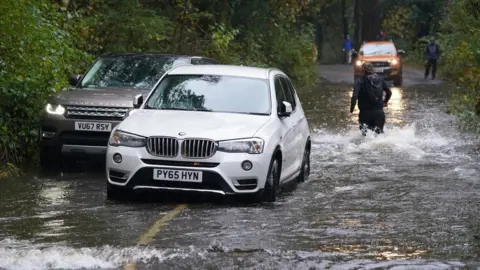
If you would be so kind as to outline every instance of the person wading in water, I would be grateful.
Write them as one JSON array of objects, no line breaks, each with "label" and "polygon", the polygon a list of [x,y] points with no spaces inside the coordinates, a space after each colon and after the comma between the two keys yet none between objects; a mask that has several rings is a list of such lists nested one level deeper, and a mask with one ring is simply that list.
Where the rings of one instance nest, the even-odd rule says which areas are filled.
[{"label": "person wading in water", "polygon": [[[364,76],[359,78],[355,81],[353,93],[351,100],[350,113],[351,118],[358,99],[359,117],[359,125],[363,136],[366,136],[367,130],[371,130],[378,134],[383,133],[383,130],[386,119],[383,107],[386,107],[392,94],[391,90],[383,78],[374,72],[373,64],[366,62],[362,65]],[[386,92],[385,100],[383,100],[383,92]]]}]

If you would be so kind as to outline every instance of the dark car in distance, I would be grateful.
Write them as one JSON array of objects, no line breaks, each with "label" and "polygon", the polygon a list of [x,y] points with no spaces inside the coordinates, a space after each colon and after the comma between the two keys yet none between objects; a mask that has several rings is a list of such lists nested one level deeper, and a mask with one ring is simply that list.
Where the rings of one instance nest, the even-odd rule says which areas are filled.
[{"label": "dark car in distance", "polygon": [[147,96],[153,87],[166,71],[178,65],[188,65],[219,64],[216,60],[207,57],[182,55],[147,53],[106,53],[99,57],[84,75],[72,75],[69,79],[69,88],[50,97],[41,117],[40,138],[40,162],[42,170],[57,168],[62,158],[66,156],[75,157],[104,157],[110,133],[115,126],[128,116],[129,111],[133,109],[132,99],[142,99]]}]

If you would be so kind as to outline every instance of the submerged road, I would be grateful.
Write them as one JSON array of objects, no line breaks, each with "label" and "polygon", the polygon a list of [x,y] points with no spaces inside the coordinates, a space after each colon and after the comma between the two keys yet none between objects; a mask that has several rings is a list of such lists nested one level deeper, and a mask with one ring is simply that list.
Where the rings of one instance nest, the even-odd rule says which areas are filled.
[{"label": "submerged road", "polygon": [[307,182],[300,184],[282,195],[278,202],[272,204],[240,205],[207,200],[172,202],[151,201],[123,204],[106,201],[103,173],[71,172],[55,179],[32,176],[0,180],[0,269],[265,269],[479,269],[480,265],[480,176],[478,144],[470,135],[462,133],[456,128],[454,117],[447,114],[445,105],[450,88],[438,81],[424,81],[421,76],[412,75],[403,88],[392,88],[393,94],[387,113],[386,135],[362,138],[355,121],[347,119],[352,84],[341,84],[342,77],[352,78],[349,66],[321,66],[322,75],[332,82],[299,91],[310,123],[313,138],[312,157],[312,174]]}]

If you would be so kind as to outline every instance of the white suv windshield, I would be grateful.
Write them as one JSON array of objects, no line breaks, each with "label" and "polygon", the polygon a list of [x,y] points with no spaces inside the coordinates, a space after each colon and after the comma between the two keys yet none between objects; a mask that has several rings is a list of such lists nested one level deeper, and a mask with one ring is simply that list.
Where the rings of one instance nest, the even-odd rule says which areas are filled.
[{"label": "white suv windshield", "polygon": [[394,55],[397,53],[393,44],[366,44],[368,45],[364,45],[360,51],[363,51],[364,56],[365,55],[378,55],[383,54],[390,55]]},{"label": "white suv windshield", "polygon": [[190,59],[185,57],[165,56],[122,56],[118,57],[108,57],[99,59],[88,72],[83,79],[81,83],[81,88],[126,88],[151,89],[164,73],[174,66],[180,64],[188,64]]},{"label": "white suv windshield", "polygon": [[268,80],[242,77],[228,76],[204,75],[169,75],[164,77],[156,88],[147,102],[145,109],[158,109],[177,110],[200,111],[223,112],[252,114],[269,115],[271,110],[270,101],[270,92]]}]

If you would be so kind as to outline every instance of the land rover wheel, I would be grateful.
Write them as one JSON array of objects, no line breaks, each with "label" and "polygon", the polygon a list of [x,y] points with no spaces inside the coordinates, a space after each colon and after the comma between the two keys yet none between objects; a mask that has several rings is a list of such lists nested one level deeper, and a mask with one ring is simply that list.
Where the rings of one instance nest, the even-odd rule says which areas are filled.
[{"label": "land rover wheel", "polygon": [[60,161],[58,157],[58,155],[57,150],[56,152],[54,148],[45,147],[41,147],[40,150],[39,156],[40,162],[40,167],[42,171],[50,171],[58,169]]}]

